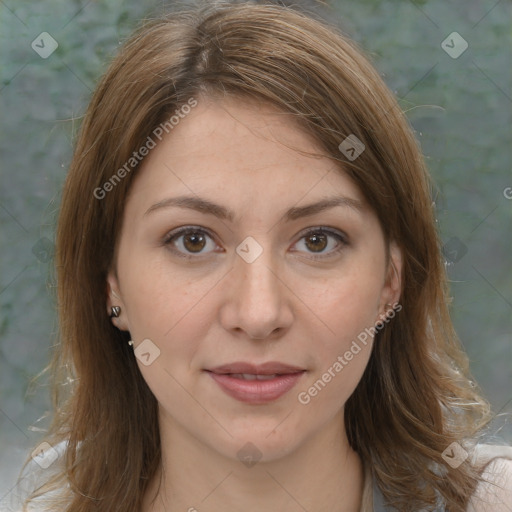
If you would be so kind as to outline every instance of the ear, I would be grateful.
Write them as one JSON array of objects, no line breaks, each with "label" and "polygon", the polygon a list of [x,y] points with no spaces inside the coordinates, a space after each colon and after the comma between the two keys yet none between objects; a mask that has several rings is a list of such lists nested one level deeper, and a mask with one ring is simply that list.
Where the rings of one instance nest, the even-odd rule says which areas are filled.
[{"label": "ear", "polygon": [[388,316],[390,310],[398,304],[401,296],[402,280],[403,254],[401,250],[395,242],[390,242],[388,264],[386,272],[385,282],[381,294],[379,309],[379,317],[376,321]]},{"label": "ear", "polygon": [[129,331],[129,325],[126,307],[125,307],[119,287],[118,279],[114,271],[112,270],[108,273],[107,280],[107,312],[108,316],[111,316],[112,307],[116,306],[121,307],[119,317],[111,317],[112,324],[119,329],[125,331]]}]

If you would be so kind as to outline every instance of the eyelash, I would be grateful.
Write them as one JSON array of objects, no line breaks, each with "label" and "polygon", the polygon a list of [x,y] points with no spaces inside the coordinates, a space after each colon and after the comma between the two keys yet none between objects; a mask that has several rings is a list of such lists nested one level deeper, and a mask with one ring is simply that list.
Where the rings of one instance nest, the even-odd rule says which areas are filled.
[{"label": "eyelash", "polygon": [[[322,226],[320,227],[312,228],[303,233],[296,243],[303,239],[313,234],[320,234],[334,237],[339,243],[338,247],[332,250],[327,255],[315,256],[312,252],[310,258],[314,260],[323,260],[332,257],[340,252],[349,244],[348,240],[345,234],[339,233]],[[172,245],[172,242],[179,238],[188,234],[205,234],[214,241],[214,237],[207,229],[191,226],[187,226],[179,229],[168,234],[162,243],[166,246]],[[172,251],[179,256],[190,260],[193,259],[199,259],[202,255],[196,256],[190,255],[186,255],[172,247],[171,248]]]}]

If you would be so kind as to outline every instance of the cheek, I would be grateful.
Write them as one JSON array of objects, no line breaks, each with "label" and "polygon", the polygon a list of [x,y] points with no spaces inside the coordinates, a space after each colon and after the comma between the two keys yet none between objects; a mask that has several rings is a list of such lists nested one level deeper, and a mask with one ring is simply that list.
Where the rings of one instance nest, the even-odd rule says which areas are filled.
[{"label": "cheek", "polygon": [[308,290],[307,299],[316,320],[322,320],[318,324],[320,330],[315,345],[315,362],[310,378],[300,391],[306,394],[298,397],[301,403],[313,402],[319,407],[323,406],[333,413],[346,402],[354,390],[363,374],[371,354],[374,322],[377,313],[381,290],[379,277],[368,264],[336,279],[330,279],[321,287],[312,287]]},{"label": "cheek", "polygon": [[[371,341],[365,346],[359,343],[357,350],[351,344],[352,350],[335,352],[328,362],[319,372],[314,374],[302,387],[297,394],[297,400],[302,406],[310,408],[310,417],[321,418],[325,421],[339,413],[355,390],[366,368],[371,352]],[[347,358],[347,354],[351,354],[349,361]]]},{"label": "cheek", "polygon": [[364,329],[374,325],[374,321],[378,313],[381,291],[381,283],[380,276],[372,275],[371,269],[359,272],[355,270],[345,275],[327,280],[323,284],[310,287],[305,291],[305,301],[314,317],[321,321],[328,338],[332,336],[334,345],[339,345],[342,340],[346,340],[355,336]]},{"label": "cheek", "polygon": [[126,262],[124,275],[119,277],[124,284],[123,290],[132,337],[138,339],[152,336],[162,341],[172,339],[173,333],[181,329],[190,322],[191,317],[197,317],[196,308],[208,289],[214,285],[213,279],[192,279],[190,274],[185,272],[171,271],[168,263],[164,261],[156,261],[142,266],[140,262],[148,261],[148,258],[134,257]]},{"label": "cheek", "polygon": [[207,293],[215,286],[218,278],[191,279],[185,272],[171,272],[163,265],[141,267],[131,273],[126,288],[123,292],[128,297],[130,333],[136,347],[142,340],[149,339],[159,350],[158,358],[149,366],[145,366],[140,360],[137,362],[144,379],[160,403],[165,403],[168,410],[187,409],[190,405],[190,397],[181,386],[187,382],[187,388],[193,394],[195,384],[190,381],[190,373],[195,366],[196,356],[208,334],[208,330],[212,320],[211,295]]},{"label": "cheek", "polygon": [[314,347],[314,361],[309,377],[299,391],[298,402],[316,411],[311,415],[326,420],[339,412],[354,391],[364,372],[371,354],[373,343],[372,321],[375,309],[367,305],[373,298],[372,294],[355,294],[338,292],[335,296],[324,297],[325,302],[322,318],[328,328],[323,329],[324,335],[316,337]]}]

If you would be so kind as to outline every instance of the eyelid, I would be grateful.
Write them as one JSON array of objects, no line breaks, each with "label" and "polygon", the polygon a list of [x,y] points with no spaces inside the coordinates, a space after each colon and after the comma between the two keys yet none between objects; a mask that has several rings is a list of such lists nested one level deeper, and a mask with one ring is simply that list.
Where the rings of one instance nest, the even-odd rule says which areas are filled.
[{"label": "eyelid", "polygon": [[191,225],[186,225],[172,230],[165,235],[163,239],[163,243],[169,243],[173,238],[178,237],[184,234],[188,234],[190,232],[202,232],[206,234],[213,239],[216,237],[210,232],[210,230],[201,226]]},{"label": "eyelid", "polygon": [[300,232],[298,236],[298,240],[311,233],[317,233],[321,232],[325,234],[334,236],[338,237],[348,244],[349,243],[349,239],[346,233],[340,229],[323,225],[318,226],[310,227]]}]

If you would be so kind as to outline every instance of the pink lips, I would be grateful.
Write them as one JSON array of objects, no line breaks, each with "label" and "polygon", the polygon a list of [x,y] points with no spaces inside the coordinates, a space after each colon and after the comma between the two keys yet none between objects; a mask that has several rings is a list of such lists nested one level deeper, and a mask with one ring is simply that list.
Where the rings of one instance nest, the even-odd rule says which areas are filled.
[{"label": "pink lips", "polygon": [[214,368],[210,370],[206,370],[209,374],[226,394],[242,402],[253,404],[263,404],[277,399],[294,387],[305,372],[302,368],[277,362],[269,362],[259,365],[242,362],[236,362]]}]

